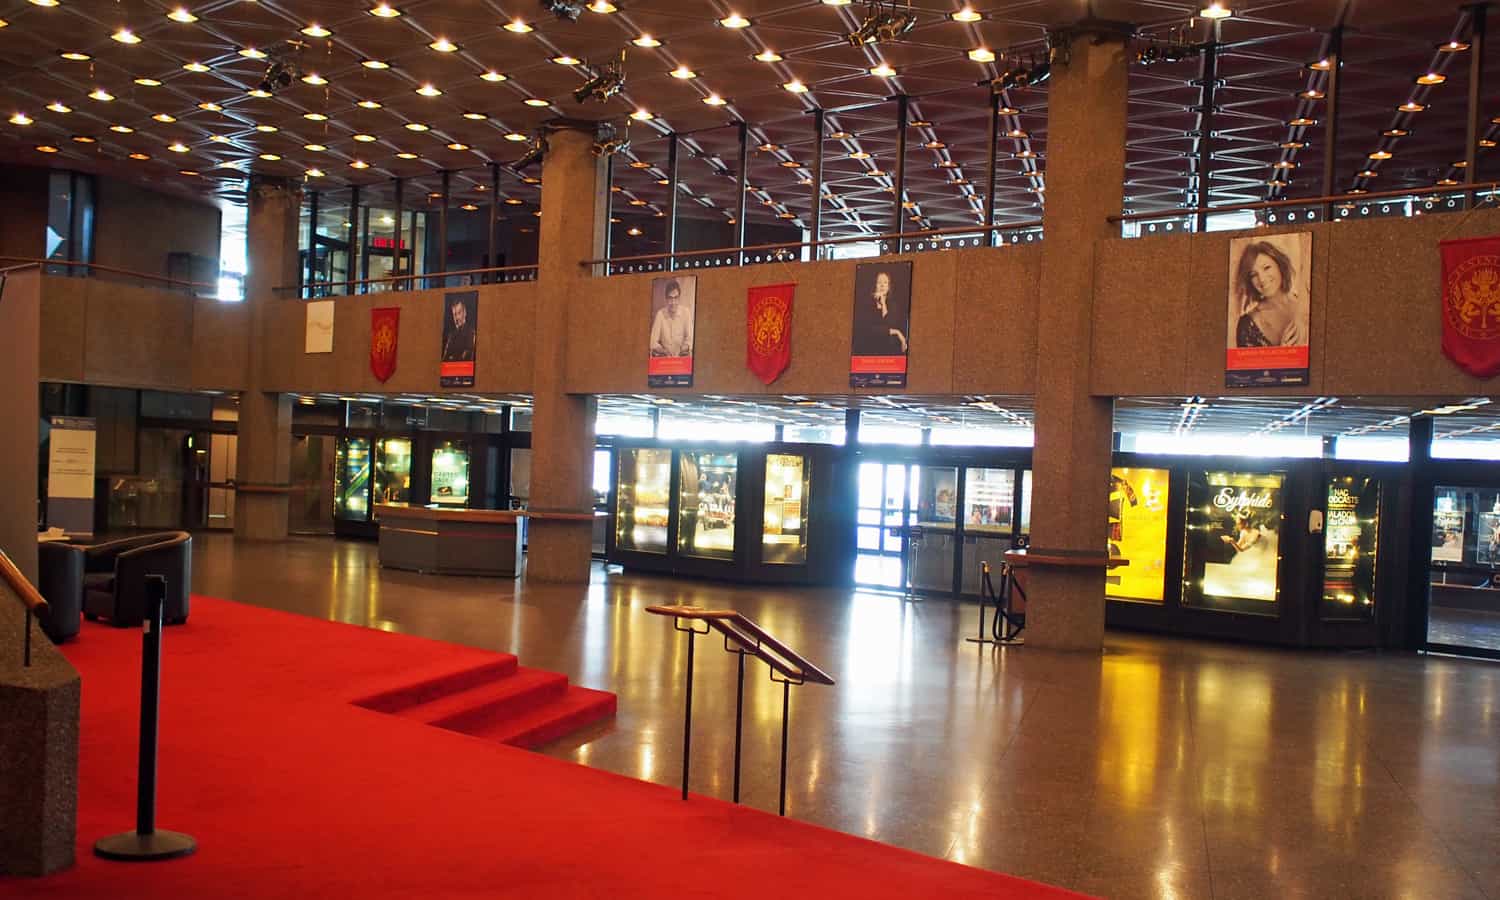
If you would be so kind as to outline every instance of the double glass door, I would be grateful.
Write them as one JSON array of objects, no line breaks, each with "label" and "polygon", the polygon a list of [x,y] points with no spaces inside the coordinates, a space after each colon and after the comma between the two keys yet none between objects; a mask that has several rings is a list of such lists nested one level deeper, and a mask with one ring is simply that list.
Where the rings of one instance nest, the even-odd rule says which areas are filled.
[{"label": "double glass door", "polygon": [[1500,657],[1500,485],[1437,484],[1433,490],[1432,529],[1428,592],[1426,642],[1429,647]]}]

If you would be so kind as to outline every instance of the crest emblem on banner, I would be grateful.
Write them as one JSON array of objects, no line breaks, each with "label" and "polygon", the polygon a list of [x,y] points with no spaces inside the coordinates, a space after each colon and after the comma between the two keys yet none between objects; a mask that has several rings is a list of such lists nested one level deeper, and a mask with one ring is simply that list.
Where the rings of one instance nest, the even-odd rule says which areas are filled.
[{"label": "crest emblem on banner", "polygon": [[386,382],[396,371],[400,308],[376,308],[371,311],[372,320],[371,325],[370,363],[372,373],[381,383]]},{"label": "crest emblem on banner", "polygon": [[795,283],[750,287],[747,308],[747,366],[764,384],[771,384],[783,373],[790,361],[791,317]]},{"label": "crest emblem on banner", "polygon": [[1479,377],[1491,377],[1500,373],[1500,237],[1441,242],[1443,266],[1443,324],[1442,349],[1462,370]]}]

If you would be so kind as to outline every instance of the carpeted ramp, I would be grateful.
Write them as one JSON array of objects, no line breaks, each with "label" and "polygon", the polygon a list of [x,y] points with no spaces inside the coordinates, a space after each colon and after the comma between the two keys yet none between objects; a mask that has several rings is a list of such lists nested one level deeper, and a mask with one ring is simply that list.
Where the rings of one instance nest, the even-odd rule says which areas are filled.
[{"label": "carpeted ramp", "polygon": [[596,713],[602,700],[501,654],[196,597],[191,622],[165,631],[158,826],[193,833],[200,845],[194,857],[158,864],[112,864],[91,856],[93,840],[133,825],[141,633],[92,625],[65,651],[83,677],[78,866],[38,881],[0,877],[2,898],[638,898],[860,897],[1041,898],[1075,896],[1061,890],[924,856],[704,797],[682,803],[674,790],[518,750],[546,738],[532,717],[566,720],[571,697]]}]

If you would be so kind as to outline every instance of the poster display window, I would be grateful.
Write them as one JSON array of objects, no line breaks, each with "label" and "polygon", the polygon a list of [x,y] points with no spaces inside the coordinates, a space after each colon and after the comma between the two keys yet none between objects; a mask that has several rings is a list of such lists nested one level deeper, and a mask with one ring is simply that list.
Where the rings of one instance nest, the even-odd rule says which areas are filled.
[{"label": "poster display window", "polygon": [[1465,517],[1458,490],[1450,488],[1440,488],[1435,492],[1431,559],[1435,562],[1462,562],[1465,539]]},{"label": "poster display window", "polygon": [[384,438],[378,442],[375,475],[375,503],[405,505],[410,503],[412,456],[412,441],[408,438]]},{"label": "poster display window", "polygon": [[1375,616],[1375,582],[1379,517],[1379,481],[1367,476],[1338,476],[1328,479],[1324,533],[1324,582],[1319,615],[1325,620],[1371,621]]},{"label": "poster display window", "polygon": [[732,560],[735,554],[735,505],[738,459],[737,454],[693,451],[679,454],[678,519],[677,551],[686,556]]},{"label": "poster display window", "polygon": [[371,440],[361,437],[349,437],[339,441],[335,470],[335,487],[334,512],[335,518],[354,521],[368,521],[370,516],[368,497],[371,473]]},{"label": "poster display window", "polygon": [[1184,606],[1267,616],[1278,615],[1277,607],[1284,476],[1279,473],[1194,472],[1189,473],[1183,594]]},{"label": "poster display window", "polygon": [[450,507],[467,507],[469,499],[469,474],[470,454],[467,442],[457,441],[444,441],[435,447],[432,453],[430,503]]},{"label": "poster display window", "polygon": [[1166,569],[1167,504],[1170,478],[1169,470],[1153,468],[1113,468],[1110,475],[1107,549],[1111,558],[1124,558],[1129,563],[1106,572],[1106,596],[1111,599],[1158,604],[1163,603]]},{"label": "poster display window", "polygon": [[809,478],[807,457],[795,454],[768,454],[766,458],[762,548],[762,561],[769,564],[805,564],[807,560],[807,535]]},{"label": "poster display window", "polygon": [[655,448],[628,448],[618,451],[618,476],[617,480],[618,506],[615,541],[618,548],[637,552],[665,554],[668,548],[669,498],[671,466],[671,450]]},{"label": "poster display window", "polygon": [[965,470],[965,488],[964,513],[965,531],[969,533],[1009,534],[1013,527],[1015,496],[1015,472],[1011,469],[979,468],[971,467]]}]

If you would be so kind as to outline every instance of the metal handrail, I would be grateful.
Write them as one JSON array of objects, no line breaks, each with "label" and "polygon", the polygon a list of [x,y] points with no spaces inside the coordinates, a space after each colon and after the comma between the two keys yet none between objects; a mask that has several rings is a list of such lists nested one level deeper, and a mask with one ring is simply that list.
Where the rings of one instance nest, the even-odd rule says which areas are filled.
[{"label": "metal handrail", "polygon": [[216,284],[190,281],[84,261],[44,259],[16,256],[0,255],[0,260],[21,263],[15,268],[24,268],[32,266],[61,266],[73,268],[81,268],[111,274],[121,275],[151,282],[156,282],[175,287],[184,287],[192,289],[218,289]]},{"label": "metal handrail", "polygon": [[16,596],[25,610],[25,619],[23,645],[23,667],[31,667],[31,641],[32,621],[35,616],[46,612],[49,607],[46,600],[3,550],[0,550],[0,579]]},{"label": "metal handrail", "polygon": [[583,267],[667,258],[691,257],[733,253],[737,254],[850,243],[864,243],[887,240],[904,240],[953,235],[983,234],[987,236],[999,232],[1037,227],[1043,224],[1041,219],[1014,223],[933,229],[817,239],[811,241],[787,242],[693,250],[682,250],[585,260],[578,264]]},{"label": "metal handrail", "polygon": [[1356,193],[1347,193],[1307,198],[1297,198],[1263,201],[1242,204],[1188,208],[1142,213],[1119,214],[1106,217],[1108,223],[1118,223],[1154,219],[1188,217],[1203,213],[1207,214],[1307,206],[1324,206],[1343,202],[1356,203],[1375,200],[1436,195],[1458,194],[1500,189],[1500,182],[1493,181],[1451,186],[1436,186],[1428,188]]},{"label": "metal handrail", "polygon": [[[342,286],[349,288],[358,285],[369,285],[383,283],[464,276],[478,274],[501,273],[513,271],[534,271],[539,267],[535,264],[477,268],[453,271],[410,274],[353,280],[343,280],[327,282],[320,286],[331,288]],[[286,285],[272,288],[274,293],[281,294],[288,292],[300,292],[308,288],[308,285]],[[343,294],[338,296],[349,296],[353,294]]]}]

